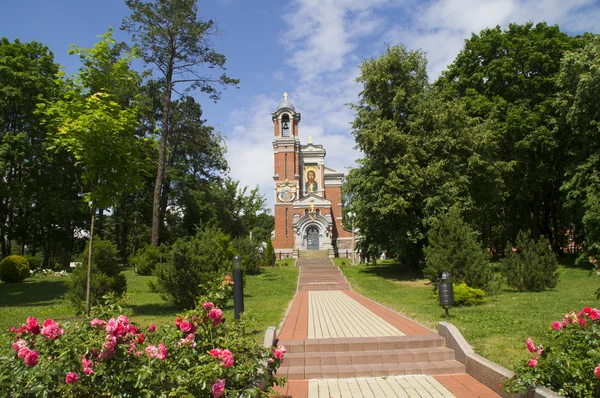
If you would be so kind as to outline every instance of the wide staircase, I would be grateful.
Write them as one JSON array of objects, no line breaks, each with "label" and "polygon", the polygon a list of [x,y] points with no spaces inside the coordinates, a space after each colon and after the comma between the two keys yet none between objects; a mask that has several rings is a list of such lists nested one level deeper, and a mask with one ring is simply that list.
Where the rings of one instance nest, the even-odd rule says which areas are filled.
[{"label": "wide staircase", "polygon": [[[278,374],[292,380],[426,374],[433,375],[465,373],[465,366],[456,360],[454,350],[446,347],[444,338],[384,307],[351,291],[350,285],[338,267],[328,258],[309,258],[300,256],[296,264],[301,267],[297,294],[279,336],[279,344],[284,344],[288,352]],[[310,330],[326,330],[322,335],[316,335]],[[308,333],[295,334],[303,329]],[[322,338],[325,334],[336,337]]]},{"label": "wide staircase", "polygon": [[333,265],[332,259],[327,258],[314,258],[298,257],[296,265],[301,267],[298,286],[298,291],[323,290],[349,290],[350,287],[345,277],[338,267]]},{"label": "wide staircase", "polygon": [[279,373],[283,373],[290,380],[329,378],[342,378],[422,374],[431,375],[439,375],[465,372],[465,366],[456,360],[454,350],[446,347],[444,337],[434,334],[419,336],[398,336],[318,339],[279,341],[287,348],[285,360]]},{"label": "wide staircase", "polygon": [[298,254],[299,258],[329,258],[329,251],[327,250],[299,250]]}]

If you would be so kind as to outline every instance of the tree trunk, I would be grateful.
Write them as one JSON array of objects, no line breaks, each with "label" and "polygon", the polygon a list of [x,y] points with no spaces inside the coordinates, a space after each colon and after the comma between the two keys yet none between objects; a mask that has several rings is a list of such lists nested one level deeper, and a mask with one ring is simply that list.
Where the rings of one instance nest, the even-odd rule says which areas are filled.
[{"label": "tree trunk", "polygon": [[90,238],[88,252],[87,278],[86,287],[86,313],[87,317],[90,317],[91,307],[91,287],[92,265],[93,238],[95,214],[96,207],[94,203],[92,206],[92,212],[90,228]]},{"label": "tree trunk", "polygon": [[171,97],[172,81],[172,63],[170,63],[167,70],[166,77],[166,85],[163,100],[162,130],[159,145],[159,152],[157,172],[154,189],[153,202],[152,223],[151,246],[159,246],[159,236],[161,224],[161,196],[165,170],[165,164],[167,145],[167,141],[169,129],[169,114]]}]

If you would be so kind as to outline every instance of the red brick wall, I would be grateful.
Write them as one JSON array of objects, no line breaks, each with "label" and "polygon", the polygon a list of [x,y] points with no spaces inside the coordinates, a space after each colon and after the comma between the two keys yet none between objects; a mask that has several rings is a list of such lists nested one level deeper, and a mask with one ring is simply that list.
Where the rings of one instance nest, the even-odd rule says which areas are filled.
[{"label": "red brick wall", "polygon": [[334,223],[334,227],[332,233],[334,239],[341,237],[350,237],[352,236],[351,232],[345,231],[342,226],[342,219],[338,219],[338,217],[342,217],[341,194],[341,187],[337,186],[333,187],[329,186],[331,187],[326,187],[325,192],[327,199],[331,201],[332,205],[332,219]]}]

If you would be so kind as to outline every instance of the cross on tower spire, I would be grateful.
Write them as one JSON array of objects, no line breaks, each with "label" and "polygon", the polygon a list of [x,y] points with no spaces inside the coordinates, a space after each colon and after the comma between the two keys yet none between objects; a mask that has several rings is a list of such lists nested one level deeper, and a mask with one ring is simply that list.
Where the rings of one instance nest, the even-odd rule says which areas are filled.
[{"label": "cross on tower spire", "polygon": [[289,100],[288,99],[288,93],[286,92],[284,92],[283,96],[285,101]]}]

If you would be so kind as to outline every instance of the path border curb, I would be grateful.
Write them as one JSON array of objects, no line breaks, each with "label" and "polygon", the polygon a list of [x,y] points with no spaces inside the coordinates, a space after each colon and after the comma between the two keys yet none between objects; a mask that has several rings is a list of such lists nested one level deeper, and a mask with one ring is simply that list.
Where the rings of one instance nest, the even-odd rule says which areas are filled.
[{"label": "path border curb", "polygon": [[446,346],[454,350],[457,360],[465,365],[466,369],[466,373],[474,378],[503,397],[512,398],[553,398],[561,396],[552,391],[541,386],[529,391],[526,395],[520,394],[508,394],[501,390],[497,385],[503,380],[511,377],[515,374],[507,369],[475,353],[472,348],[464,338],[460,332],[453,324],[446,322],[438,322],[438,334],[446,339]]}]

